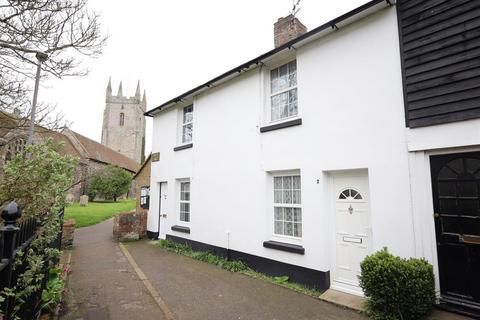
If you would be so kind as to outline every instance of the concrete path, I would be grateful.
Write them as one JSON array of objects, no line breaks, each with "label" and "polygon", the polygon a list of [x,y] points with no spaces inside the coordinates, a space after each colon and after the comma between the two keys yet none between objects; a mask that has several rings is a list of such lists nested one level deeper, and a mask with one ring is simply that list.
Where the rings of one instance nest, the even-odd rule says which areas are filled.
[{"label": "concrete path", "polygon": [[148,320],[152,319],[159,320],[163,319],[163,315],[153,299],[149,294],[124,256],[117,245],[112,239],[112,230],[113,226],[112,219],[94,226],[75,230],[74,248],[72,252],[71,267],[72,271],[69,277],[68,284],[69,292],[67,296],[68,313],[60,319],[71,320],[81,319],[88,320],[102,320],[106,319],[117,320],[137,319]]},{"label": "concrete path", "polygon": [[[68,313],[60,318],[66,320],[140,319],[145,320],[155,319],[162,320],[227,320],[231,319],[302,320],[316,319],[323,320],[366,320],[367,317],[355,311],[303,295],[279,286],[236,273],[232,273],[211,265],[169,252],[147,241],[141,241],[123,244],[122,250],[112,239],[112,219],[95,226],[76,230],[74,247],[71,264],[72,272],[69,278]],[[431,319],[463,319],[452,315],[435,313]]]},{"label": "concrete path", "polygon": [[355,320],[366,319],[363,315],[353,311],[297,293],[279,286],[236,273],[232,273],[206,263],[168,252],[156,246],[143,241],[126,244],[126,247],[139,266],[173,312],[177,320],[193,320],[264,319],[280,320],[285,319],[334,319],[338,320],[347,319]]}]

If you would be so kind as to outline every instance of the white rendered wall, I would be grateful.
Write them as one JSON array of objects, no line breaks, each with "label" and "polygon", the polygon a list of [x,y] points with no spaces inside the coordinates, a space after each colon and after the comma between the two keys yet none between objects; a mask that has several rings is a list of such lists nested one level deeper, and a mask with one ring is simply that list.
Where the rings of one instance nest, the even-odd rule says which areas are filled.
[{"label": "white rendered wall", "polygon": [[[333,231],[333,196],[330,189],[330,173],[342,170],[367,169],[369,174],[370,202],[374,250],[387,246],[393,253],[407,257],[416,255],[410,192],[408,155],[405,137],[404,112],[396,15],[393,6],[297,50],[299,112],[303,125],[264,133],[259,133],[259,127],[265,125],[264,108],[268,101],[266,94],[268,72],[261,69],[252,70],[195,98],[193,148],[174,152],[177,141],[178,109],[165,110],[154,118],[153,133],[153,152],[160,152],[160,162],[152,162],[151,201],[148,225],[150,231],[156,232],[158,221],[158,182],[168,181],[167,218],[161,220],[161,238],[166,233],[284,262],[324,271],[332,269]],[[302,179],[303,236],[301,240],[284,239],[272,236],[273,223],[271,178],[268,171],[300,170]],[[191,220],[188,224],[179,222],[177,179],[191,178]],[[301,244],[305,249],[305,256],[263,248],[262,244],[267,239]],[[175,224],[187,226],[192,230],[190,235],[171,231],[170,227]]]}]

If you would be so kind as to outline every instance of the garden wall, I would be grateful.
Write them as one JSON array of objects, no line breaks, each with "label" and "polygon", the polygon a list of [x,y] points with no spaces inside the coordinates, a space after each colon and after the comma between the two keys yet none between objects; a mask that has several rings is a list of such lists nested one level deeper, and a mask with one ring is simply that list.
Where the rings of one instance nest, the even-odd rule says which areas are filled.
[{"label": "garden wall", "polygon": [[114,217],[113,236],[116,241],[122,241],[137,240],[142,238],[146,236],[146,232],[147,212],[142,212],[138,213],[133,211],[134,212],[127,212],[118,214]]}]

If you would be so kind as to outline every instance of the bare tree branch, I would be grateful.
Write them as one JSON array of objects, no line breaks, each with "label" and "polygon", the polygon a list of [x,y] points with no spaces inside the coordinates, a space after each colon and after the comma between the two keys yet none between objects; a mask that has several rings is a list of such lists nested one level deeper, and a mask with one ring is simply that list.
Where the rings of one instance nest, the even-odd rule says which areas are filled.
[{"label": "bare tree branch", "polygon": [[[96,57],[101,54],[107,38],[101,33],[98,13],[91,10],[87,7],[87,0],[0,0],[0,110],[6,111],[16,109],[22,110],[22,115],[28,115],[29,104],[30,80],[35,78],[36,63],[35,54],[39,52],[48,54],[48,59],[42,66],[43,74],[59,77],[85,75],[87,70],[81,68],[81,56]],[[44,116],[37,118],[44,122],[47,118],[56,124],[61,116],[57,115],[52,118]],[[43,110],[53,112],[50,107]]]}]

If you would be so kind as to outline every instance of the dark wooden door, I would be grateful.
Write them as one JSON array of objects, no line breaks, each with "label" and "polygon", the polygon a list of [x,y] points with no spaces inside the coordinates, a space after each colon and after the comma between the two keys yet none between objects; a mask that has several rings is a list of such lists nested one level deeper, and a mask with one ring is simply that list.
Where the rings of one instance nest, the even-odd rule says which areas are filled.
[{"label": "dark wooden door", "polygon": [[454,154],[431,156],[431,168],[433,195],[434,210],[441,292],[442,300],[451,303],[466,305],[480,310],[480,152],[472,152],[470,153]]}]

